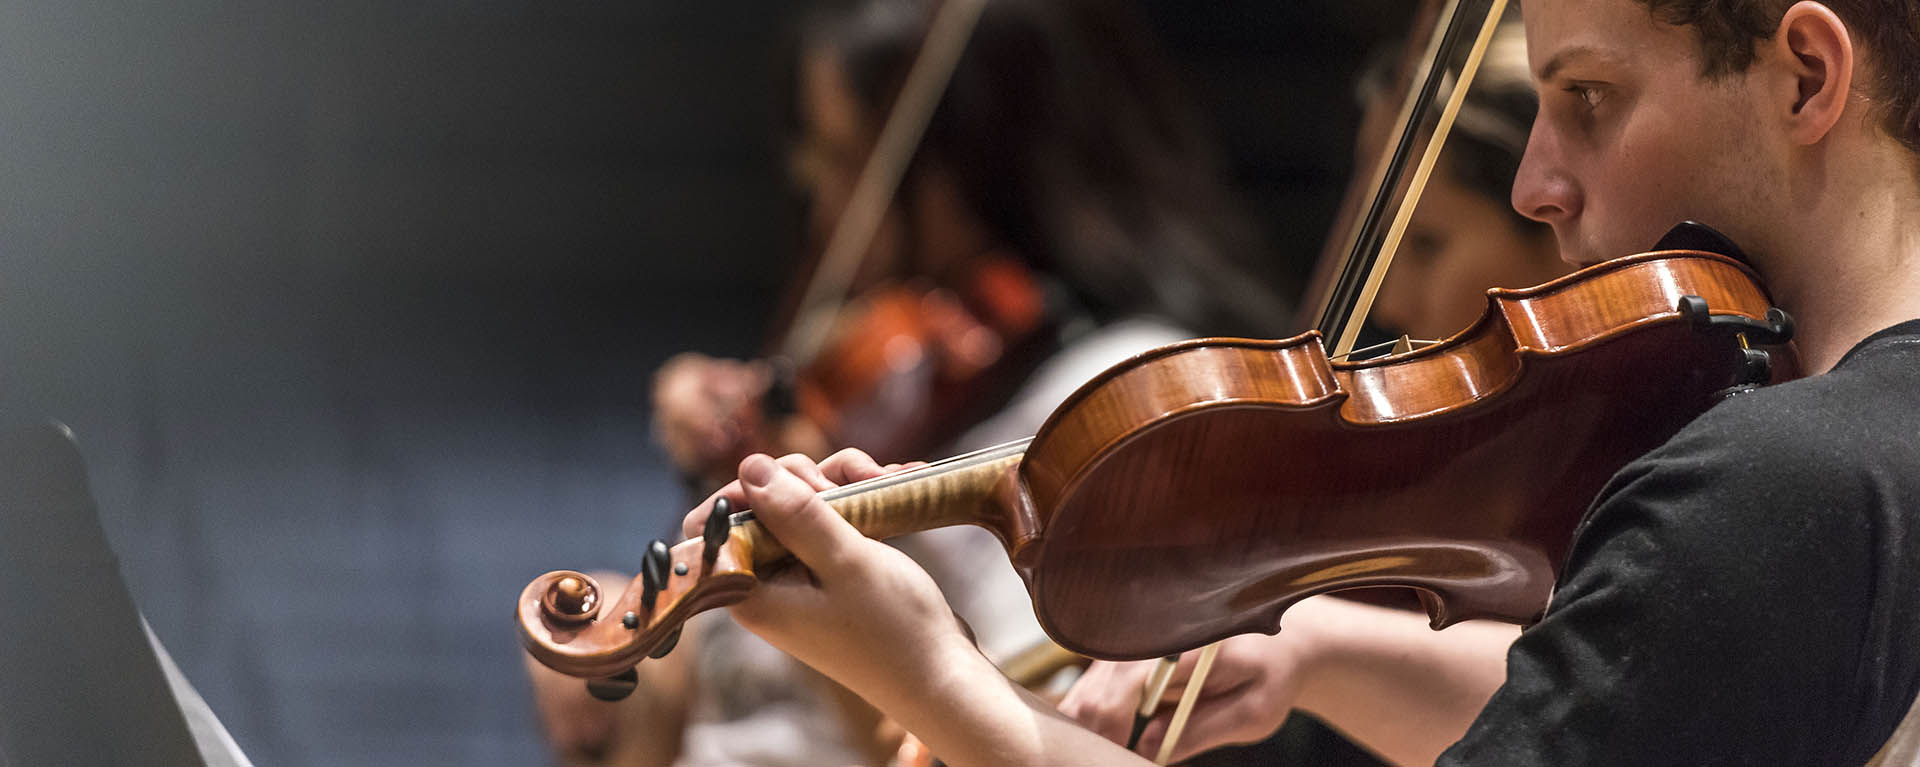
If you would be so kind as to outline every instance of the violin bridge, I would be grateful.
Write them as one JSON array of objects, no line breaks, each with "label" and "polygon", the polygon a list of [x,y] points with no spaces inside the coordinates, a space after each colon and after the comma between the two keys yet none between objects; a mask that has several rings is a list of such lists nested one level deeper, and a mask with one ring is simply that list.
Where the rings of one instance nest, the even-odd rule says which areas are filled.
[{"label": "violin bridge", "polygon": [[[1404,334],[1395,340],[1349,351],[1345,353],[1333,355],[1329,358],[1334,361],[1348,361],[1378,359],[1409,353],[1413,351],[1440,343],[1439,340],[1414,339]],[[1365,356],[1379,351],[1378,356],[1372,357]]]}]

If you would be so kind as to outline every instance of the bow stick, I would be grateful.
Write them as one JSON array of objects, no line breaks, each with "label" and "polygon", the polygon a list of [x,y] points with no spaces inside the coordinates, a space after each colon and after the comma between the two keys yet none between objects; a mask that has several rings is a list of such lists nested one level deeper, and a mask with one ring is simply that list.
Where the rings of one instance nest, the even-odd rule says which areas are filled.
[{"label": "bow stick", "polygon": [[[1431,37],[1422,86],[1410,93],[1395,150],[1384,172],[1378,175],[1374,204],[1349,239],[1355,245],[1323,309],[1319,330],[1334,342],[1333,357],[1349,355],[1463,103],[1466,94],[1503,15],[1507,0],[1486,0],[1475,39],[1417,164],[1406,192],[1377,251],[1369,260],[1366,251],[1373,231],[1403,171],[1418,132],[1419,124],[1444,82],[1445,65],[1479,4],[1474,0],[1450,0],[1442,16],[1450,20]],[[1167,765],[1219,650],[1219,642],[1205,646],[1178,704],[1156,758],[1156,764]],[[1160,660],[1152,676],[1170,672],[1177,655]],[[1151,717],[1150,702],[1143,700],[1139,716]],[[1136,722],[1136,731],[1143,730],[1144,722]]]},{"label": "bow stick", "polygon": [[782,355],[798,365],[814,358],[831,333],[834,312],[827,309],[843,302],[853,279],[916,150],[965,49],[985,5],[985,0],[947,0],[935,14],[922,47],[911,66],[898,96],[827,243],[818,264],[799,301],[793,327],[780,351]]}]

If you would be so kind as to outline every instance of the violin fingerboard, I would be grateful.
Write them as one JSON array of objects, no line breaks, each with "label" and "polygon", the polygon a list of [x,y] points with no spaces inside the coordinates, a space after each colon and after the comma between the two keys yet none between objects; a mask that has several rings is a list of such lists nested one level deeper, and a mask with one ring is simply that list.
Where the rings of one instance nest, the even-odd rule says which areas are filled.
[{"label": "violin fingerboard", "polygon": [[[998,532],[1006,515],[1002,501],[1004,484],[1017,469],[1022,456],[1020,452],[974,461],[939,464],[862,484],[850,492],[822,494],[830,506],[866,537],[880,539],[953,525],[972,524]],[[736,542],[744,546],[756,570],[792,555],[757,519],[737,525],[731,534]]]}]

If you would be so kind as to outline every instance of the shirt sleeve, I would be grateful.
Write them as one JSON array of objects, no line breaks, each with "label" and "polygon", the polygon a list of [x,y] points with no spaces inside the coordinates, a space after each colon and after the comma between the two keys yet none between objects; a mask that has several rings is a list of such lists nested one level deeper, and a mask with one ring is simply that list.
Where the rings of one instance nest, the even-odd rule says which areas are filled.
[{"label": "shirt sleeve", "polygon": [[1872,605],[1872,531],[1855,510],[1871,502],[1818,434],[1786,433],[1771,419],[1714,416],[1736,403],[1726,403],[1614,477],[1583,522],[1550,610],[1510,648],[1506,681],[1461,741],[1440,758],[1440,765],[1862,764],[1873,752],[1851,744],[1860,702],[1853,690]]}]

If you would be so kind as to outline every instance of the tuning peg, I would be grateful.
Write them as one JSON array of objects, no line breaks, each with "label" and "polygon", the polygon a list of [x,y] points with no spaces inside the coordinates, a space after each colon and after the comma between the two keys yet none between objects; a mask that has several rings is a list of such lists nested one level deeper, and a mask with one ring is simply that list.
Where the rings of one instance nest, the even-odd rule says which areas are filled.
[{"label": "tuning peg", "polygon": [[682,628],[676,628],[673,632],[666,637],[659,645],[648,654],[650,658],[657,659],[666,657],[675,647],[681,636]]},{"label": "tuning peg", "polygon": [[643,607],[650,611],[653,609],[657,595],[666,585],[671,557],[669,550],[665,542],[655,538],[648,546],[641,568],[643,590],[642,599]]},{"label": "tuning peg", "polygon": [[611,702],[620,701],[631,695],[638,685],[638,677],[636,669],[631,668],[615,676],[588,680],[586,686],[590,695],[599,700]]},{"label": "tuning peg", "polygon": [[551,582],[541,600],[541,607],[548,620],[564,625],[577,625],[591,620],[597,613],[600,598],[599,591],[585,576],[571,574]]},{"label": "tuning peg", "polygon": [[711,570],[721,547],[726,543],[731,527],[731,502],[722,496],[716,499],[711,512],[706,520],[703,532],[703,561],[707,570]]}]

